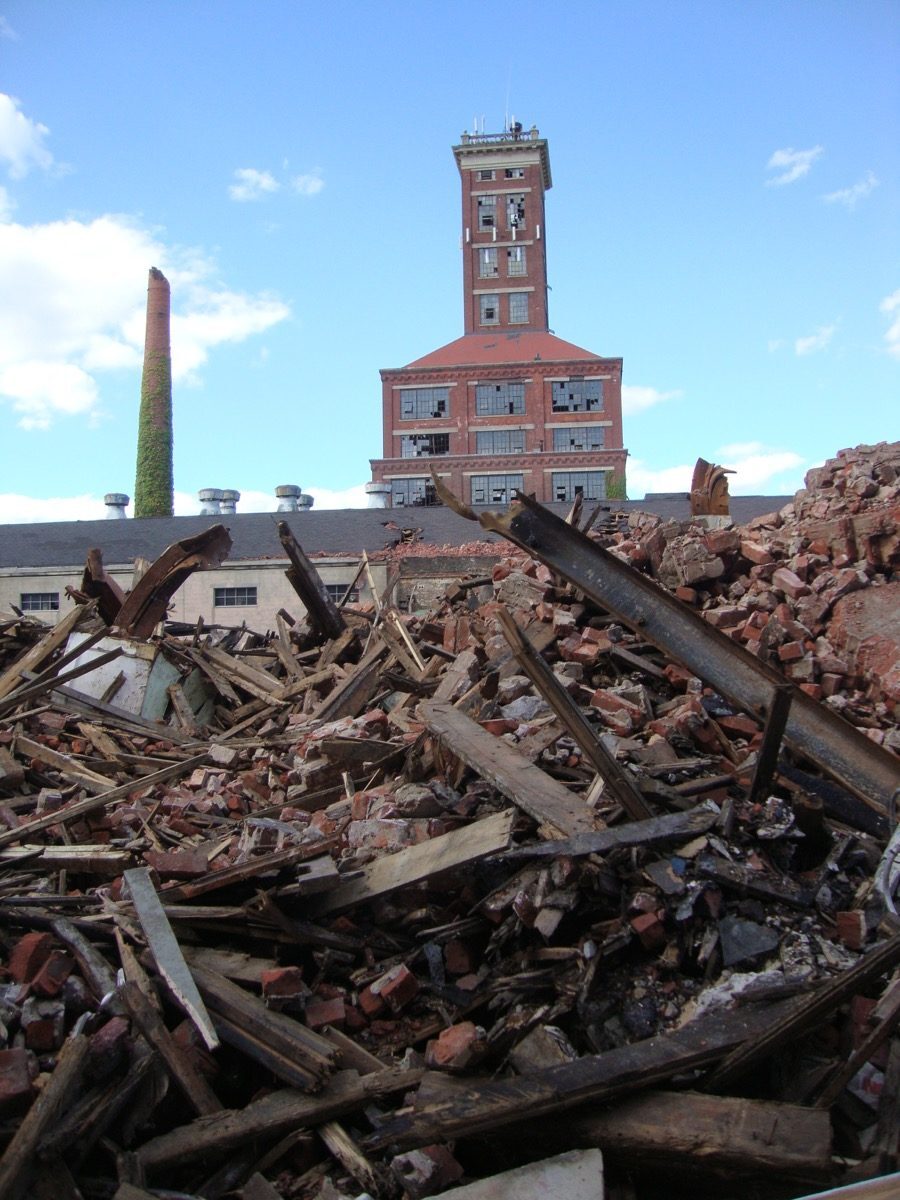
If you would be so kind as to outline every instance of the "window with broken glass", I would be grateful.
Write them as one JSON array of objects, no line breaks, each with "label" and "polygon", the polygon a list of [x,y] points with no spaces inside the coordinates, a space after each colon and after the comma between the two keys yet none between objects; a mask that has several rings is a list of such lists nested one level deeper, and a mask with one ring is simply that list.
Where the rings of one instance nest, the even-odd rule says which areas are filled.
[{"label": "window with broken glass", "polygon": [[214,587],[214,607],[240,607],[257,605],[257,587]]},{"label": "window with broken glass", "polygon": [[500,454],[522,453],[525,449],[525,431],[520,429],[476,431],[476,453],[485,455]]},{"label": "window with broken glass", "polygon": [[510,230],[520,230],[525,228],[525,194],[514,194],[507,196],[506,201],[507,225]]},{"label": "window with broken glass", "polygon": [[515,179],[524,178],[524,168],[520,167],[515,167],[513,168],[506,168],[504,171],[504,177],[507,179]]},{"label": "window with broken glass", "polygon": [[585,471],[583,472],[553,472],[551,480],[553,497],[555,501],[572,502],[579,493],[586,499],[591,500],[604,499],[606,495],[606,472],[598,471]]},{"label": "window with broken glass", "polygon": [[476,416],[511,415],[520,415],[525,413],[525,384],[521,382],[506,381],[494,384],[479,384],[476,388]]},{"label": "window with broken glass", "polygon": [[499,295],[482,295],[479,297],[480,315],[480,324],[485,325],[497,324],[499,321]]},{"label": "window with broken glass", "polygon": [[36,592],[32,593],[21,593],[19,607],[23,612],[56,611],[60,609],[60,596],[58,592]]},{"label": "window with broken glass", "polygon": [[579,426],[572,426],[553,429],[553,451],[585,451],[599,449],[605,447],[605,428],[599,425]]},{"label": "window with broken glass", "polygon": [[509,294],[509,323],[527,323],[529,319],[529,293],[525,292],[517,292]]},{"label": "window with broken glass", "polygon": [[510,277],[523,276],[527,274],[526,254],[526,250],[524,246],[515,246],[507,249],[507,275]]},{"label": "window with broken glass", "polygon": [[478,252],[479,270],[479,278],[490,278],[498,276],[499,272],[498,263],[498,252],[496,248],[492,247],[481,247]]},{"label": "window with broken glass", "polygon": [[441,502],[438,497],[432,481],[425,477],[419,478],[396,479],[391,481],[393,506],[439,506]]},{"label": "window with broken glass", "polygon": [[552,411],[557,412],[576,412],[603,411],[603,381],[598,379],[588,379],[573,377],[564,381],[553,381],[552,386]]},{"label": "window with broken glass", "polygon": [[524,484],[524,476],[520,474],[496,474],[475,476],[471,477],[471,504],[505,504],[511,501],[515,492],[523,490]]},{"label": "window with broken glass", "polygon": [[479,231],[488,231],[494,229],[496,224],[496,196],[492,195],[486,195],[477,197],[477,204],[478,226]]},{"label": "window with broken glass", "polygon": [[401,457],[406,458],[425,457],[449,454],[449,434],[413,434],[401,437]]},{"label": "window with broken glass", "polygon": [[400,409],[400,417],[404,420],[448,417],[449,413],[449,387],[424,387],[401,390]]},{"label": "window with broken glass", "polygon": [[[324,583],[324,588],[330,599],[337,603],[343,599],[349,585],[341,583]],[[359,593],[358,588],[354,587],[350,590],[346,603],[356,603],[359,599]]]}]

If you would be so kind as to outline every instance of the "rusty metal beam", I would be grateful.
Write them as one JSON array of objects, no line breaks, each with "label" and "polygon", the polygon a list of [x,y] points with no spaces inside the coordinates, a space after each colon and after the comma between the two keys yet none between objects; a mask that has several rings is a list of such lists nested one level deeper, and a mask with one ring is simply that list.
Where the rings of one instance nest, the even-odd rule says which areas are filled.
[{"label": "rusty metal beam", "polygon": [[[774,689],[786,683],[783,676],[715,629],[669,592],[608,552],[529,497],[520,497],[506,514],[483,512],[478,519],[484,528],[502,534],[580,590],[745,711],[757,714],[768,710]],[[827,708],[792,685],[792,700],[785,730],[785,741],[798,753],[812,761],[877,812],[883,813],[900,777],[897,759]],[[442,487],[442,498],[451,503],[455,498]]]}]

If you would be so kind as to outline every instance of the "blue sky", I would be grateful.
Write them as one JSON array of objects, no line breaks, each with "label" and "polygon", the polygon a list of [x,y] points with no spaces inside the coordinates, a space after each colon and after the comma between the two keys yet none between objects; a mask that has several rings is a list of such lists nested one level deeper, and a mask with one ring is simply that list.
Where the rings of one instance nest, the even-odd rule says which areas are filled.
[{"label": "blue sky", "polygon": [[177,511],[196,511],[199,487],[238,487],[243,511],[267,509],[276,484],[298,483],[323,507],[362,503],[369,458],[381,456],[379,368],[401,366],[462,334],[459,184],[451,147],[476,120],[499,132],[508,112],[549,139],[554,185],[546,200],[551,329],[599,355],[623,356],[630,494],[686,488],[698,454],[733,468],[732,492],[792,492],[807,470],[846,446],[900,437],[900,7],[893,0],[667,3],[645,0],[550,3],[339,3],[137,0],[0,0],[0,521],[100,516],[104,491],[132,493],[147,271],[158,265],[172,281]]}]

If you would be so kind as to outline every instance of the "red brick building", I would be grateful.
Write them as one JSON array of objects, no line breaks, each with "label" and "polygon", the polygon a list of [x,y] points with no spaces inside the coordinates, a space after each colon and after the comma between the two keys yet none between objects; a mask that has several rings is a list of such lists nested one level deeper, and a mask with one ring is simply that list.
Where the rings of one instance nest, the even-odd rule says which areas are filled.
[{"label": "red brick building", "polygon": [[548,329],[545,193],[552,185],[547,141],[517,125],[500,135],[465,134],[453,151],[461,174],[465,335],[401,368],[383,370],[383,458],[372,461],[371,493],[393,506],[435,503],[431,469],[471,504],[506,504],[517,488],[544,501],[571,501],[580,490],[588,501],[623,489],[627,452],[623,447],[621,412],[622,359],[601,357],[554,336]]}]

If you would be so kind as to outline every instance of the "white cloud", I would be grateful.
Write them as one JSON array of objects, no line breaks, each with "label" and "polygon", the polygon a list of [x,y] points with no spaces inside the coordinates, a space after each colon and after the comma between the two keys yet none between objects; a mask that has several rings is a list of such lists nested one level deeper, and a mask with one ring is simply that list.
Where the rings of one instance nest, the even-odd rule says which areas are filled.
[{"label": "white cloud", "polygon": [[766,170],[779,170],[779,174],[766,180],[766,186],[780,186],[792,183],[808,174],[813,163],[823,152],[823,147],[818,145],[806,150],[795,150],[791,148],[785,148],[774,151],[767,164]]},{"label": "white cloud", "polygon": [[227,289],[215,278],[215,265],[200,252],[169,249],[157,235],[124,216],[106,215],[90,221],[66,220],[31,226],[14,223],[0,225],[0,360],[0,399],[10,400],[24,428],[46,428],[56,416],[95,413],[99,400],[98,376],[105,371],[140,368],[143,349],[148,268],[154,264],[164,271],[172,286],[173,376],[182,379],[201,368],[213,348],[224,342],[237,343],[286,319],[290,310],[280,301],[267,295],[250,295]]},{"label": "white cloud", "polygon": [[291,179],[291,187],[297,193],[304,196],[312,196],[321,192],[325,185],[325,182],[320,171],[317,169],[310,173],[296,176]]},{"label": "white cloud", "polygon": [[5,187],[0,186],[0,224],[7,222],[11,217],[13,211],[16,206],[15,203]]},{"label": "white cloud", "polygon": [[870,170],[863,179],[851,186],[824,195],[823,200],[828,203],[840,203],[852,210],[860,200],[867,198],[880,183],[874,173]]},{"label": "white cloud", "polygon": [[668,400],[682,398],[683,392],[679,389],[664,392],[652,387],[631,385],[623,385],[621,390],[623,415],[635,415]]},{"label": "white cloud", "polygon": [[[735,495],[758,494],[790,494],[802,485],[803,458],[792,451],[774,449],[757,442],[750,442],[722,446],[715,450],[712,460],[735,473],[728,476],[730,494]],[[640,499],[648,492],[689,492],[693,473],[693,463],[653,469],[641,460],[629,458],[627,469],[628,494],[631,499]]]},{"label": "white cloud", "polygon": [[0,493],[0,523],[7,524],[102,519],[106,512],[102,498],[86,495],[58,498],[39,498],[13,493]]},{"label": "white cloud", "polygon": [[797,338],[794,343],[795,354],[799,356],[805,356],[822,351],[829,345],[837,328],[837,322],[826,326],[820,326],[813,334],[803,337]]},{"label": "white cloud", "polygon": [[49,131],[45,126],[30,119],[21,112],[18,100],[0,91],[0,160],[6,163],[10,177],[16,180],[24,178],[32,168],[49,169],[53,164],[53,156],[43,143]]},{"label": "white cloud", "polygon": [[889,326],[884,336],[887,344],[887,351],[893,357],[900,359],[900,288],[882,301],[879,307],[880,311],[888,315],[891,319]]},{"label": "white cloud", "polygon": [[280,185],[274,177],[267,171],[262,171],[252,168],[241,168],[234,171],[235,182],[229,185],[228,191],[231,198],[236,201],[242,202],[261,200],[265,194],[273,193],[279,190]]}]

